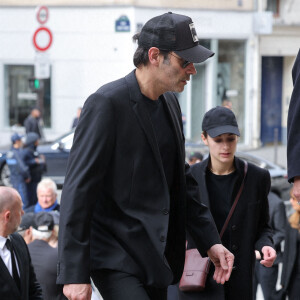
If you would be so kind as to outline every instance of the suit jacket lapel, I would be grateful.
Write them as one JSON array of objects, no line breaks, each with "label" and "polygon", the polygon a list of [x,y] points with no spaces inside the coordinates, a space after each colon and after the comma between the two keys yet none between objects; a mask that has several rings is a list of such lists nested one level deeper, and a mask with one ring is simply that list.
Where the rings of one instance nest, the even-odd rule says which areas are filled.
[{"label": "suit jacket lapel", "polygon": [[176,99],[171,99],[168,102],[164,95],[161,98],[164,105],[165,110],[171,121],[171,123],[175,138],[178,151],[179,158],[180,160],[185,159],[185,150],[182,146],[182,140],[184,139],[182,133],[182,128],[178,118],[178,112],[175,111],[175,106],[170,104],[170,101],[176,101]]},{"label": "suit jacket lapel", "polygon": [[[16,299],[19,299],[20,297],[20,292],[13,278],[9,272],[8,268],[6,266],[1,258],[0,259],[0,276],[5,279],[4,280],[7,284],[11,286],[11,292],[16,295]],[[18,261],[18,267],[20,264],[18,259]],[[22,280],[21,281],[22,283]]]},{"label": "suit jacket lapel", "polygon": [[199,176],[199,180],[196,181],[198,181],[199,189],[201,192],[201,202],[202,202],[207,206],[210,208],[210,202],[207,188],[206,183],[206,171],[209,159],[205,159],[202,164],[200,164]]},{"label": "suit jacket lapel", "polygon": [[24,264],[20,262],[24,261],[24,252],[17,240],[12,236],[11,235],[11,240],[13,245],[19,269],[21,286],[21,292],[26,290],[26,284],[25,275]]}]

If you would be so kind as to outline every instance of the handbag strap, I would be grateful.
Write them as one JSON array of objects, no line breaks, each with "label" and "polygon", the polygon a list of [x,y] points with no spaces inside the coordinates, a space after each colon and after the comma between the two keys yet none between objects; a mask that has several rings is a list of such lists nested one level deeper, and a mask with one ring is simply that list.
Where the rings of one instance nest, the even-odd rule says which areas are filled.
[{"label": "handbag strap", "polygon": [[247,174],[248,164],[245,160],[244,163],[244,175],[243,180],[241,184],[240,188],[232,206],[224,224],[220,234],[220,237],[221,239],[227,227],[233,213],[237,204],[243,189],[246,175]]}]

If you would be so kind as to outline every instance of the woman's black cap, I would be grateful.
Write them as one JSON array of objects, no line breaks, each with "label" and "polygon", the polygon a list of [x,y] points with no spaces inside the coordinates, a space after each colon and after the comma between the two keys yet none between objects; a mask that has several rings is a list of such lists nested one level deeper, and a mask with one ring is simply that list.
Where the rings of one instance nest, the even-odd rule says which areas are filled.
[{"label": "woman's black cap", "polygon": [[231,110],[225,107],[219,106],[218,106],[211,109],[205,113],[202,124],[202,131],[206,131],[210,137],[214,138],[215,137],[222,134],[227,133],[236,134],[234,135],[240,136],[240,132],[239,131],[238,126],[235,115],[234,114]]}]

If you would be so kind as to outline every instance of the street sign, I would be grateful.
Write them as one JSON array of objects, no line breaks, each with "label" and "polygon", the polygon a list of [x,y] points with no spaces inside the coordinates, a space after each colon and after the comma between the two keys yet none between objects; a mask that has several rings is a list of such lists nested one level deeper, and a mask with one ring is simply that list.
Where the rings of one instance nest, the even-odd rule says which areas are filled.
[{"label": "street sign", "polygon": [[50,77],[50,63],[49,56],[45,53],[37,53],[35,57],[34,72],[34,77],[38,79],[46,79]]},{"label": "street sign", "polygon": [[45,6],[41,6],[37,8],[37,14],[36,16],[38,21],[41,25],[45,24],[48,20],[49,16],[49,11],[47,7]]},{"label": "street sign", "polygon": [[33,39],[33,43],[35,47],[37,50],[42,52],[47,50],[51,46],[53,38],[51,31],[46,27],[40,27],[34,32]]},{"label": "street sign", "polygon": [[120,18],[115,21],[115,31],[118,32],[130,32],[130,21],[128,17],[124,15],[123,15],[119,17]]}]

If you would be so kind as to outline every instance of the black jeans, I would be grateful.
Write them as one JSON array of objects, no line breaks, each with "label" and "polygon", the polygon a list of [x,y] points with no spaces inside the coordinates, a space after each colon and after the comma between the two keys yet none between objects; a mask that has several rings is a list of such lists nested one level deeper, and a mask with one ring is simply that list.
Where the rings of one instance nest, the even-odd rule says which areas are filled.
[{"label": "black jeans", "polygon": [[112,270],[100,270],[102,271],[93,272],[91,276],[95,285],[98,289],[100,293],[104,300],[167,300],[167,288],[161,288],[146,286],[136,277],[130,274]]},{"label": "black jeans", "polygon": [[257,289],[258,284],[261,284],[263,295],[265,299],[274,299],[271,297],[275,297],[276,293],[276,286],[278,275],[278,265],[273,265],[273,266],[269,268],[265,267],[258,262],[260,261],[256,261],[255,264],[255,272],[253,284],[253,289],[254,299],[256,299],[256,295]]}]

